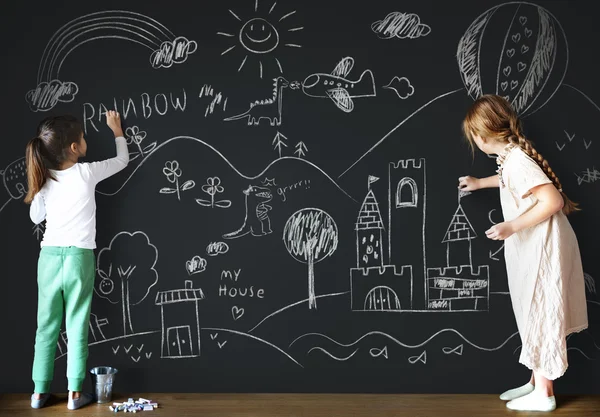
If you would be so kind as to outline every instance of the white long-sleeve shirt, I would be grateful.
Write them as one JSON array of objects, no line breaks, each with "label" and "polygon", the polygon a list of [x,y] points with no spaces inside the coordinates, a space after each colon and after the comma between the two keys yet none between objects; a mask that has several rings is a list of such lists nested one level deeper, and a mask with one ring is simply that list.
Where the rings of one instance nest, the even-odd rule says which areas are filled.
[{"label": "white long-sleeve shirt", "polygon": [[129,161],[128,147],[124,137],[120,136],[115,139],[117,153],[116,157],[96,162],[86,163],[76,163],[71,167],[64,170],[51,170],[57,181],[49,179],[38,193],[34,197],[30,209],[30,218],[36,225],[46,219],[46,229],[40,246],[73,246],[90,249],[96,249],[96,213],[95,190],[97,183],[115,174],[125,168]]}]

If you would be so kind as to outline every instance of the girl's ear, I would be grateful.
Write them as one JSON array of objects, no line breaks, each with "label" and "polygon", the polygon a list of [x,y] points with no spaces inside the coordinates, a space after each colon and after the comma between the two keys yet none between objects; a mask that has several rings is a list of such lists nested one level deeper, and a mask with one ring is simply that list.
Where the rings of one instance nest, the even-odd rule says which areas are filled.
[{"label": "girl's ear", "polygon": [[77,154],[78,150],[78,144],[76,142],[72,142],[69,148],[72,153]]}]

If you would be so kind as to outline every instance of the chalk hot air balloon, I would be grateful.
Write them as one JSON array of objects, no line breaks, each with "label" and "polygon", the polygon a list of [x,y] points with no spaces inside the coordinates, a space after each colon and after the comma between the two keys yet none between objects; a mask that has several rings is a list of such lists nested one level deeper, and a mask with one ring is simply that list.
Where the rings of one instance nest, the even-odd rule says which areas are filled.
[{"label": "chalk hot air balloon", "polygon": [[483,94],[498,94],[508,99],[521,116],[533,113],[546,104],[560,86],[567,70],[568,58],[568,46],[565,34],[560,24],[553,15],[539,5],[523,2],[512,2],[496,6],[488,10],[475,19],[460,40],[457,51],[457,57],[460,73],[468,93],[474,100]]}]

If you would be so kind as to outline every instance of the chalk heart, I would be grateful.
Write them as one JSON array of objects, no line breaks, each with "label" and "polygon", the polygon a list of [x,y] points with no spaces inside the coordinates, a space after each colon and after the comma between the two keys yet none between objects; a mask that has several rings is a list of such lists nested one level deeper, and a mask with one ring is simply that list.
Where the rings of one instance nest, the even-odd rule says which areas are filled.
[{"label": "chalk heart", "polygon": [[510,59],[515,53],[515,49],[513,48],[512,48],[508,50],[507,51],[507,55]]},{"label": "chalk heart", "polygon": [[232,311],[232,315],[234,320],[237,320],[243,316],[244,312],[244,308],[240,308],[236,306],[233,306],[231,310]]}]

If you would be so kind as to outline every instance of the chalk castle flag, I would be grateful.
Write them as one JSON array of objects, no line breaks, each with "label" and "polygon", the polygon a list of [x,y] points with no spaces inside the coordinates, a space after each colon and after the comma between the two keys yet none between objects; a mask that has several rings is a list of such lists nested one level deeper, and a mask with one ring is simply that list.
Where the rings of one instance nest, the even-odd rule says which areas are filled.
[{"label": "chalk castle flag", "polygon": [[472,192],[468,191],[461,190],[459,188],[458,199],[460,205],[460,200],[464,197],[470,195],[471,193]]},{"label": "chalk castle flag", "polygon": [[375,182],[379,180],[380,178],[370,175],[369,174],[368,181],[368,187],[370,190],[370,185]]}]

